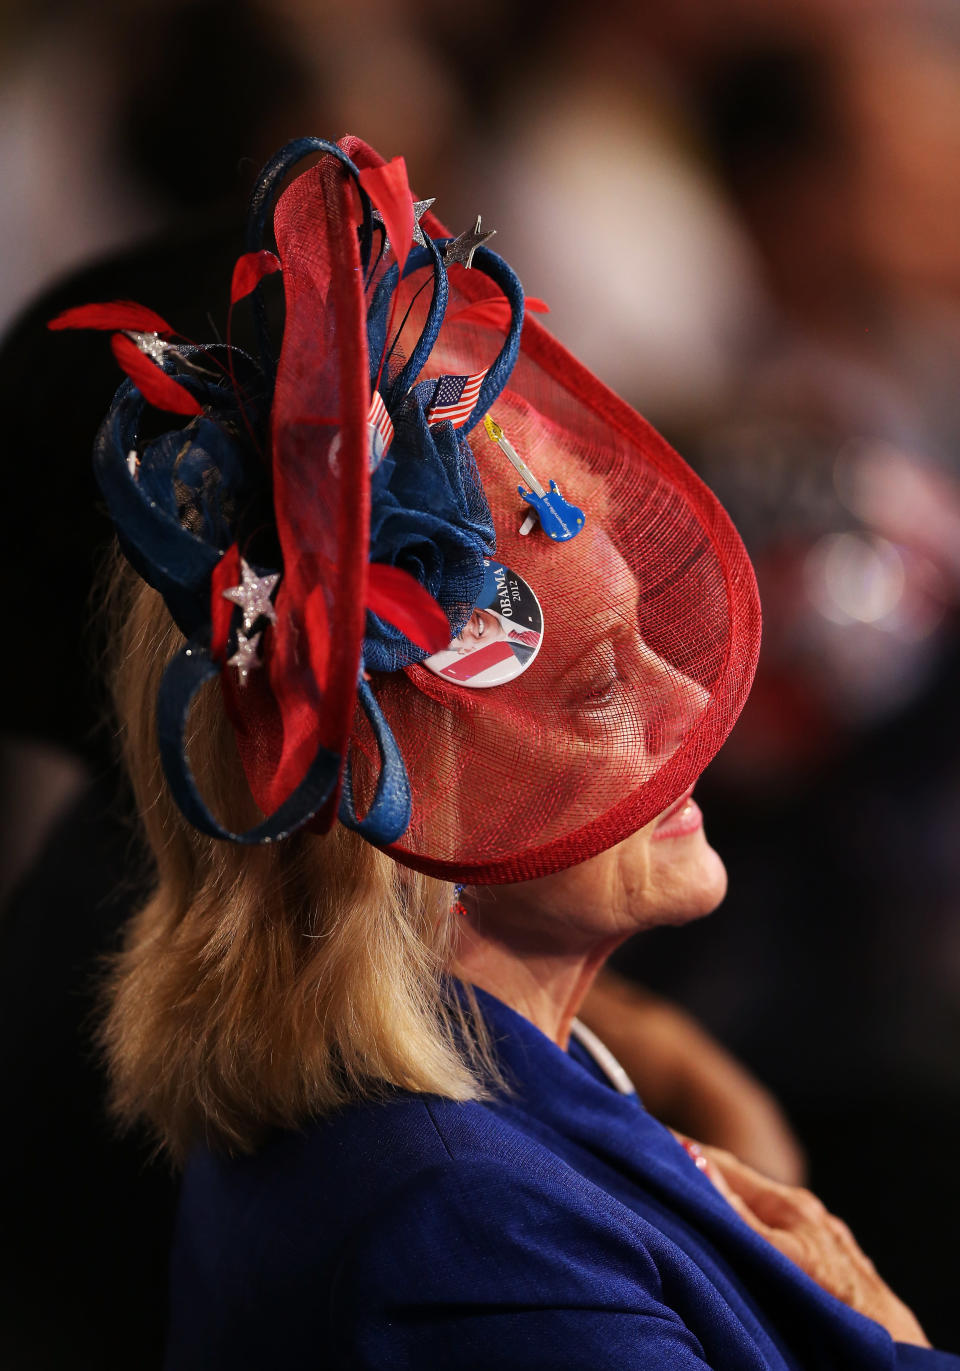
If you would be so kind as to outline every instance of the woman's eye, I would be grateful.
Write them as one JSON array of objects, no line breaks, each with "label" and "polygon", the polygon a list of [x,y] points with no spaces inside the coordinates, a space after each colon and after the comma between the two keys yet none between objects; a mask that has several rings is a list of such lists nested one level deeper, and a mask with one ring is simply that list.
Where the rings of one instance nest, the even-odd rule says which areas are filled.
[{"label": "woman's eye", "polygon": [[612,702],[618,692],[619,684],[617,676],[598,682],[589,688],[582,702],[589,707],[599,707],[604,706]]},{"label": "woman's eye", "polygon": [[578,703],[581,707],[591,709],[600,709],[610,704],[619,694],[621,683],[615,660],[611,654],[610,659],[597,664],[590,677],[578,693]]},{"label": "woman's eye", "polygon": [[566,678],[568,704],[578,714],[599,714],[621,701],[624,687],[623,678],[615,642],[608,640],[591,648],[586,656],[577,662]]}]

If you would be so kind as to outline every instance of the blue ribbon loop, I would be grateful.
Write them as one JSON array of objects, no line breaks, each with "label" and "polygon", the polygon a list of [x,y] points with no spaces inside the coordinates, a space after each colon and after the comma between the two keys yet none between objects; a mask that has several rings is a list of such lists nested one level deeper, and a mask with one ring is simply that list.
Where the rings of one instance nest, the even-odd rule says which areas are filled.
[{"label": "blue ribbon loop", "polygon": [[481,246],[475,250],[472,270],[479,270],[501,288],[508,300],[511,310],[511,324],[504,344],[484,379],[475,406],[463,427],[465,437],[484,416],[506,386],[519,354],[524,317],[524,292],[518,277],[504,260],[491,250]]},{"label": "blue ribbon loop", "polygon": [[202,797],[187,759],[185,733],[192,703],[201,687],[218,675],[220,669],[203,643],[194,639],[187,644],[168,666],[161,681],[157,705],[157,731],[162,764],[174,798],[186,818],[198,829],[213,838],[224,839],[243,845],[255,845],[279,841],[303,826],[327,803],[336,785],[340,768],[339,755],[320,747],[305,777],[289,797],[266,820],[243,832],[233,832],[218,822]]},{"label": "blue ribbon loop", "polygon": [[[480,421],[505,387],[519,355],[524,317],[524,292],[518,277],[504,260],[489,249],[478,247],[475,252],[473,269],[479,270],[501,288],[511,308],[511,322],[504,344],[485,376],[476,404],[463,427],[464,437]],[[406,397],[436,344],[448,302],[448,285],[446,271],[442,264],[442,250],[452,239],[434,241],[427,238],[427,247],[411,250],[404,271],[404,277],[428,265],[433,265],[435,287],[424,328],[408,360],[391,386],[387,403],[390,411],[395,411]],[[380,284],[371,309],[372,316],[385,309],[386,301],[382,297],[392,292],[393,282],[388,273]]]},{"label": "blue ribbon loop", "polygon": [[434,289],[423,330],[408,359],[390,389],[388,408],[393,409],[401,404],[427,361],[439,335],[448,303],[448,281],[441,254],[434,242],[425,235],[427,248],[413,248],[405,264],[404,278],[426,265],[432,265],[434,274]]},{"label": "blue ribbon loop", "polygon": [[357,818],[353,794],[349,756],[345,767],[339,817],[344,824],[372,843],[385,846],[397,841],[408,828],[412,811],[412,797],[409,779],[399,748],[368,682],[361,677],[358,684],[358,697],[374,733],[380,758],[380,771],[372,803],[363,819]]},{"label": "blue ribbon loop", "polygon": [[[307,157],[318,153],[329,154],[338,159],[349,173],[358,189],[363,214],[360,243],[362,267],[366,274],[370,258],[373,230],[372,208],[369,197],[360,186],[358,169],[346,153],[335,143],[315,137],[306,137],[290,141],[267,163],[253,191],[249,202],[245,233],[245,250],[252,253],[262,248],[274,202],[288,174],[295,165]],[[264,368],[274,374],[276,370],[276,360],[273,352],[261,287],[259,282],[253,294],[253,304],[258,346]]]},{"label": "blue ribbon loop", "polygon": [[[138,447],[138,425],[146,403],[130,380],[121,385],[96,439],[94,450],[94,471],[126,556],[141,576],[163,596],[179,628],[188,636],[197,630],[209,614],[209,579],[224,551],[196,537],[155,500],[145,493],[127,470],[126,454]],[[178,375],[189,387],[192,381]]]}]

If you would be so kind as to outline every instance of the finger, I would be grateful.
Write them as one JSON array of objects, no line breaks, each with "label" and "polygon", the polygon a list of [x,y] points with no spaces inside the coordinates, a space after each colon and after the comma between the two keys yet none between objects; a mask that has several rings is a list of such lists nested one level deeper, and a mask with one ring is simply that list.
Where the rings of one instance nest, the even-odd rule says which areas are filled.
[{"label": "finger", "polygon": [[729,1184],[721,1170],[713,1162],[712,1157],[717,1149],[705,1148],[673,1130],[697,1167],[703,1172],[722,1196],[749,1226],[769,1239],[777,1231],[769,1228],[751,1208],[744,1198]]},{"label": "finger", "polygon": [[705,1173],[720,1194],[749,1227],[771,1241],[779,1235],[779,1231],[766,1224],[739,1193],[730,1186],[720,1170],[708,1162]]},{"label": "finger", "polygon": [[702,1171],[726,1199],[732,1203],[737,1202],[734,1206],[739,1210],[744,1204],[727,1183],[722,1174],[711,1162],[711,1157],[717,1150],[713,1148],[706,1148],[678,1130],[671,1128],[671,1133],[683,1147],[698,1169]]},{"label": "finger", "polygon": [[[759,1217],[751,1207],[746,1189],[737,1183],[734,1166],[740,1165],[732,1155],[724,1150],[710,1145],[700,1144],[678,1130],[670,1129],[674,1136],[681,1144],[699,1169],[703,1171],[729,1202],[739,1211],[746,1207],[750,1212],[753,1227],[760,1221]],[[730,1164],[730,1180],[723,1168]]]},{"label": "finger", "polygon": [[835,1236],[842,1250],[858,1267],[869,1274],[874,1276],[878,1275],[875,1265],[859,1245],[849,1226],[839,1217],[829,1214],[825,1222]]},{"label": "finger", "polygon": [[711,1166],[706,1173],[724,1198],[745,1224],[784,1255],[810,1274],[810,1265],[807,1250],[800,1236],[790,1230],[772,1226],[766,1223],[735,1190],[730,1187],[719,1170]]},{"label": "finger", "polygon": [[801,1223],[815,1225],[827,1218],[827,1212],[821,1201],[808,1190],[783,1185],[759,1173],[727,1152],[707,1147],[706,1152],[711,1161],[723,1175],[731,1188],[742,1197],[754,1212],[771,1227],[779,1229],[792,1228]]},{"label": "finger", "polygon": [[[808,1192],[781,1185],[758,1173],[725,1150],[697,1143],[675,1130],[671,1130],[695,1162],[725,1198],[755,1230],[772,1241],[774,1234],[796,1230],[806,1217],[809,1222],[827,1212],[818,1200]],[[797,1259],[793,1242],[787,1254]]]},{"label": "finger", "polygon": [[698,1144],[675,1130],[671,1130],[722,1196],[748,1227],[761,1236],[784,1255],[812,1275],[813,1271],[804,1234],[785,1228],[769,1225],[736,1189],[732,1187],[723,1171],[715,1163],[718,1153],[725,1159],[735,1160],[721,1150]]}]

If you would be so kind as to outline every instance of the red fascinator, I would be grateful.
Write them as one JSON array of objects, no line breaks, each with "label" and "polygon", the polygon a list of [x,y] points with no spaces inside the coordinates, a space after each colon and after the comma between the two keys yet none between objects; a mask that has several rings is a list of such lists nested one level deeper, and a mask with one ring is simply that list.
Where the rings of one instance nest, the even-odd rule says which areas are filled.
[{"label": "red fascinator", "polygon": [[[386,164],[357,139],[336,146],[306,139],[285,149],[265,170],[252,201],[247,252],[234,273],[234,302],[251,293],[259,322],[259,357],[182,343],[160,317],[122,302],[72,312],[53,326],[106,327],[128,376],[97,439],[96,468],[124,549],[141,574],[161,591],[187,642],[165,677],[158,708],[161,752],[170,786],[188,818],[209,833],[243,842],[275,840],[305,823],[322,830],[338,817],[408,865],[462,882],[502,882],[536,877],[589,858],[643,826],[688,791],[728,734],[750,687],[759,644],[759,611],[753,572],[737,534],[716,499],[664,441],[524,313],[520,284],[477,227],[455,239],[409,190],[402,161]],[[219,674],[252,793],[265,819],[247,834],[228,833],[209,811],[186,765],[184,734],[193,694]],[[266,325],[267,277],[282,280],[284,321],[278,356]],[[273,245],[263,243],[277,189],[297,159],[322,154],[277,200]],[[144,438],[146,405],[187,416],[171,433]]]}]

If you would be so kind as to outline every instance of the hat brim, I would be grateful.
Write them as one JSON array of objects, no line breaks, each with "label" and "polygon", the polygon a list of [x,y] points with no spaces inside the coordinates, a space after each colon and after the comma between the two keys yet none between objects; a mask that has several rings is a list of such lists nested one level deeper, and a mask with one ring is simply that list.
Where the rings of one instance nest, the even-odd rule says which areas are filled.
[{"label": "hat brim", "polygon": [[[544,610],[544,645],[529,670],[507,684],[476,692],[441,679],[422,666],[372,678],[372,687],[403,753],[413,792],[413,821],[401,840],[388,849],[397,860],[431,875],[472,883],[498,883],[535,878],[588,859],[642,828],[688,791],[726,738],[748,694],[759,650],[760,614],[755,579],[742,541],[714,495],[656,431],[528,315],[517,367],[491,413],[545,485],[552,479],[586,514],[586,527],[570,542],[554,543],[538,528],[525,537],[518,531],[529,509],[518,494],[516,472],[479,427],[470,438],[497,530],[497,558],[526,579]],[[492,286],[481,273],[454,266],[449,273],[448,319],[431,356],[427,374],[473,374],[495,357],[504,335],[495,324],[457,321],[469,304],[491,297]],[[369,793],[373,780],[371,739],[363,717],[356,715],[352,759],[355,790]],[[422,222],[435,240],[451,236],[432,214]],[[354,142],[348,149],[360,166],[373,153]],[[404,285],[410,300],[422,283],[416,273]]]}]

